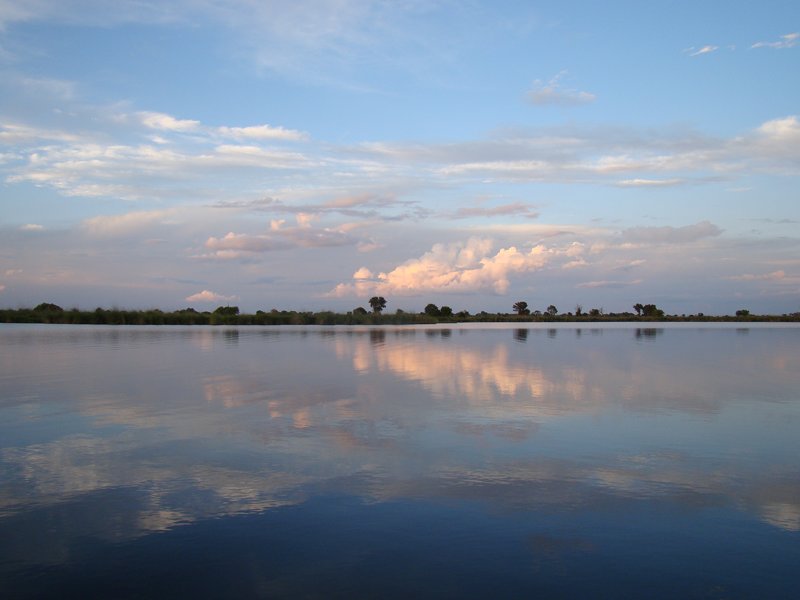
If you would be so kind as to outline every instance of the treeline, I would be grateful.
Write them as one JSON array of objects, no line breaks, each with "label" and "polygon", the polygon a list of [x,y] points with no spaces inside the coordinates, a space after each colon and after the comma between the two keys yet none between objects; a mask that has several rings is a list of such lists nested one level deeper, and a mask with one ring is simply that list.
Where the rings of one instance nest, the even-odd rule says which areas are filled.
[{"label": "treeline", "polygon": [[401,312],[389,315],[361,312],[342,314],[328,311],[318,312],[278,311],[258,311],[253,314],[240,313],[238,307],[220,307],[213,311],[200,311],[190,308],[170,312],[157,309],[141,310],[108,309],[98,308],[92,311],[85,311],[74,308],[66,310],[52,304],[47,303],[34,308],[10,309],[0,309],[0,322],[13,323],[140,325],[305,325],[318,324],[323,325],[346,324],[404,324],[424,322],[435,322],[428,319],[420,321],[415,315]]},{"label": "treeline", "polygon": [[690,315],[666,315],[663,310],[637,310],[637,312],[608,313],[598,310],[558,313],[552,305],[545,311],[529,311],[519,303],[514,305],[515,313],[490,313],[483,311],[473,314],[466,311],[453,312],[449,307],[438,307],[429,303],[423,312],[415,313],[398,310],[393,313],[383,313],[381,309],[368,312],[360,307],[346,313],[338,313],[330,311],[304,312],[280,310],[258,311],[252,314],[242,314],[237,306],[221,306],[214,310],[201,312],[191,308],[168,312],[157,309],[148,310],[96,309],[92,311],[83,311],[75,308],[66,310],[52,303],[42,303],[34,308],[0,309],[0,322],[11,323],[140,325],[388,325],[472,322],[596,322],[604,321],[715,322],[800,321],[800,313],[785,315],[754,315],[746,310],[737,311],[736,315],[708,316],[701,313]]}]

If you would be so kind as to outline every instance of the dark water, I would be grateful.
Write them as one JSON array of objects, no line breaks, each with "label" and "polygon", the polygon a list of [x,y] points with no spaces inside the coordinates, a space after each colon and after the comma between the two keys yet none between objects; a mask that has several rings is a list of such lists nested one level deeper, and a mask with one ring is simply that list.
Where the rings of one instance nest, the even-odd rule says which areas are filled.
[{"label": "dark water", "polygon": [[0,598],[330,597],[761,598],[800,598],[800,327],[545,328],[496,327],[363,329],[327,328],[121,328],[0,325]]}]

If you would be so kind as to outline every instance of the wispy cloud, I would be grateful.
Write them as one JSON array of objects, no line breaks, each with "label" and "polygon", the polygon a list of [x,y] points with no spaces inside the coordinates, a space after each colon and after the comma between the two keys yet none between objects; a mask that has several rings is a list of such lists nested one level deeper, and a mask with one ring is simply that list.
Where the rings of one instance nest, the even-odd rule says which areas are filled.
[{"label": "wispy cloud", "polygon": [[592,281],[580,283],[575,287],[579,288],[594,289],[598,288],[617,289],[633,286],[641,284],[644,280],[639,279],[631,281],[609,280]]},{"label": "wispy cloud", "polygon": [[200,256],[203,258],[213,258],[226,260],[235,259],[251,259],[260,254],[297,247],[302,248],[317,248],[356,245],[360,240],[342,229],[312,227],[312,222],[317,217],[304,213],[296,215],[297,226],[287,227],[283,220],[272,220],[269,232],[258,234],[251,234],[230,232],[222,237],[209,237],[203,246],[211,252]]},{"label": "wispy cloud", "polygon": [[712,53],[718,50],[720,47],[713,45],[706,45],[699,48],[691,47],[686,49],[685,51],[689,56],[694,57]]},{"label": "wispy cloud", "polygon": [[576,106],[590,103],[596,101],[596,96],[588,92],[566,87],[562,84],[562,80],[566,77],[568,71],[562,71],[547,81],[537,80],[533,82],[531,90],[527,94],[528,100],[533,104],[539,106],[553,105],[564,106]]},{"label": "wispy cloud", "polygon": [[243,139],[260,140],[271,140],[298,141],[307,140],[309,136],[306,133],[278,126],[273,126],[265,124],[261,125],[242,127],[228,127],[224,126],[217,129],[219,135],[239,140]]},{"label": "wispy cloud", "polygon": [[708,221],[703,221],[692,225],[677,227],[670,226],[656,227],[635,227],[626,229],[620,232],[620,239],[623,244],[678,244],[693,243],[705,238],[718,236],[723,232],[720,228]]},{"label": "wispy cloud", "polygon": [[786,49],[797,46],[800,41],[800,32],[795,32],[780,36],[779,40],[768,42],[764,41],[755,43],[750,47],[754,49],[761,48]]},{"label": "wispy cloud", "polygon": [[725,279],[735,281],[779,281],[786,278],[786,274],[784,270],[779,270],[768,273],[762,274],[744,274],[725,277]]},{"label": "wispy cloud", "polygon": [[675,178],[671,179],[654,179],[637,178],[633,179],[629,179],[617,181],[615,185],[619,187],[670,187],[680,185],[686,182],[684,180]]},{"label": "wispy cloud", "polygon": [[536,219],[540,214],[532,207],[526,204],[520,203],[511,203],[502,205],[487,207],[478,206],[474,207],[461,207],[454,212],[447,215],[451,218],[461,219],[481,217],[485,218],[514,216],[529,219]]},{"label": "wispy cloud", "polygon": [[114,236],[125,235],[143,230],[150,230],[153,226],[165,223],[176,214],[176,209],[164,209],[166,210],[142,211],[136,211],[118,215],[97,216],[84,220],[83,225],[87,231],[94,235]]}]

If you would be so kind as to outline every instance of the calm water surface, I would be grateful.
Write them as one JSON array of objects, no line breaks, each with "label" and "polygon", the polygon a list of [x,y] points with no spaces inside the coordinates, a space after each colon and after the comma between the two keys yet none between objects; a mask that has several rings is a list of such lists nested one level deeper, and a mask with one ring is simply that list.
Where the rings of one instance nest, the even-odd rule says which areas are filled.
[{"label": "calm water surface", "polygon": [[354,597],[797,598],[800,586],[800,328],[787,326],[638,328],[634,326],[554,327],[257,328],[104,327],[0,325],[0,597],[49,597]]}]

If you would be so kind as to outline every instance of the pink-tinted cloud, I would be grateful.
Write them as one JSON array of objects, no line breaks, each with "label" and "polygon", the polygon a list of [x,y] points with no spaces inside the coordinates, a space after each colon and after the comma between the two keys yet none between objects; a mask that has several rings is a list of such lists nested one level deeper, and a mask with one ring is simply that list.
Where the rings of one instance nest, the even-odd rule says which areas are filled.
[{"label": "pink-tinted cloud", "polygon": [[511,275],[539,270],[546,265],[553,253],[540,244],[526,251],[512,246],[493,252],[493,241],[486,239],[472,238],[465,243],[437,244],[421,257],[409,260],[389,271],[373,276],[370,270],[363,267],[354,274],[352,282],[337,285],[329,294],[337,297],[375,293],[410,296],[429,292],[454,293],[489,291],[499,294],[505,294],[509,288]]},{"label": "pink-tinted cloud", "polygon": [[184,298],[187,302],[207,302],[212,303],[225,302],[229,302],[238,300],[238,296],[232,295],[228,296],[214,292],[210,290],[204,290],[202,291]]}]

